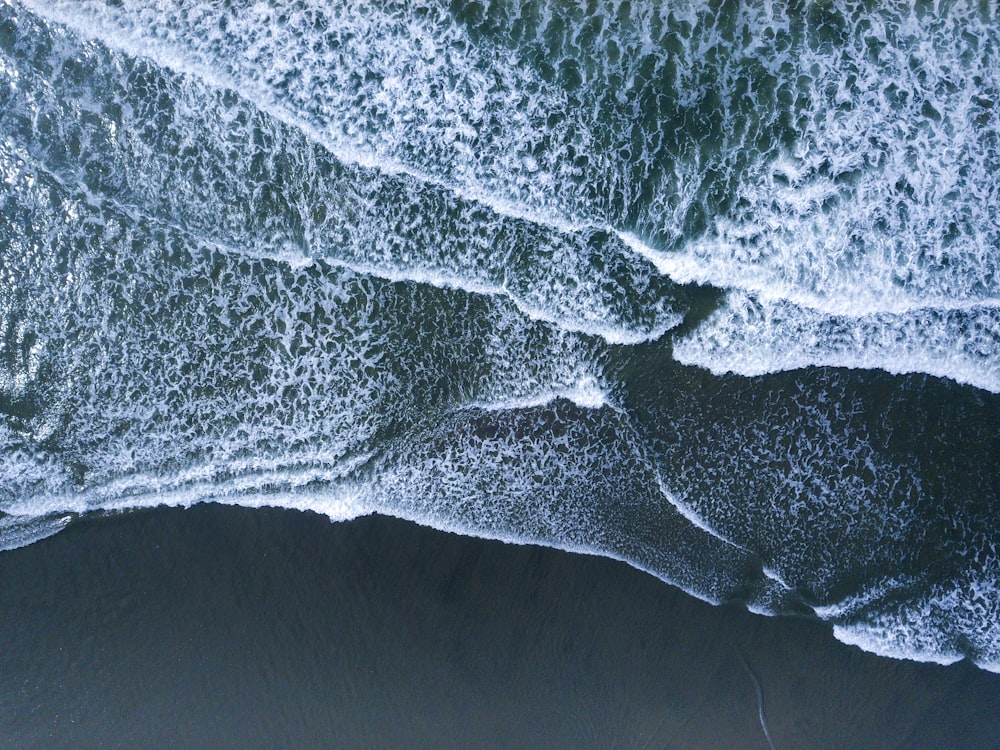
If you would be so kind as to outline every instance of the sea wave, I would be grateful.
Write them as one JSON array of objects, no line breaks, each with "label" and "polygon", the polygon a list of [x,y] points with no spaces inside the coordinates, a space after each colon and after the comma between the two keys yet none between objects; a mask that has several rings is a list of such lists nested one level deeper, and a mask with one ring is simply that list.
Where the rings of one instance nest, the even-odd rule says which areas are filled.
[{"label": "sea wave", "polygon": [[998,194],[998,35],[991,12],[969,2],[932,12],[906,3],[870,9],[838,2],[783,9],[750,0],[728,15],[702,4],[596,3],[588,12],[558,4],[265,3],[249,4],[1,0],[0,31],[0,548],[38,541],[83,514],[210,501],[307,509],[341,520],[376,511],[457,532],[605,555],[626,561],[710,602],[739,600],[758,613],[809,613],[833,623],[838,638],[887,655],[951,662],[964,656],[991,670],[1000,660],[997,578],[1000,309]]}]

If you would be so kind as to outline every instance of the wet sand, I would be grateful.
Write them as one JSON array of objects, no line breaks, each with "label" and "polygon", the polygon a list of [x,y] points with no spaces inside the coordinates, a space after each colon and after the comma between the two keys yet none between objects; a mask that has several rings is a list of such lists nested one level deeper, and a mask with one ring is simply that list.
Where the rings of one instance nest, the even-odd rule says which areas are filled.
[{"label": "wet sand", "polygon": [[758,699],[776,748],[994,748],[1000,746],[1000,678],[965,663],[944,667],[883,659],[837,643],[825,626],[811,621],[757,617],[734,607],[710,607],[620,562],[459,537],[375,516],[341,524],[295,511],[238,509],[206,505],[191,510],[163,509],[81,521],[54,537],[0,557],[0,747],[23,748],[512,748],[769,748],[760,719]]}]

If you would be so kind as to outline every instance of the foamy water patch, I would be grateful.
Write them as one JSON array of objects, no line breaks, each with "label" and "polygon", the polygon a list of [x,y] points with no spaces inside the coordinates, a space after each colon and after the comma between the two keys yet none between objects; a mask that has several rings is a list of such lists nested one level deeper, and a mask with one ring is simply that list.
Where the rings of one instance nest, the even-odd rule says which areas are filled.
[{"label": "foamy water patch", "polygon": [[833,634],[839,641],[877,655],[891,658],[948,665],[956,663],[964,658],[962,654],[950,649],[944,649],[936,639],[903,634],[898,626],[890,627],[863,624],[847,626],[833,625]]},{"label": "foamy water patch", "polygon": [[520,543],[534,543],[621,559],[704,600],[719,604],[737,595],[757,601],[771,601],[780,612],[783,595],[752,566],[751,555],[692,522],[660,493],[655,470],[643,456],[627,416],[617,408],[583,408],[564,398],[549,403],[510,410],[465,408],[389,453],[384,468],[372,477],[370,502],[380,512],[448,530]]},{"label": "foamy water patch", "polygon": [[606,391],[592,375],[584,374],[567,388],[559,390],[551,390],[517,399],[497,401],[471,401],[466,408],[487,411],[495,411],[531,409],[549,405],[559,399],[566,399],[582,409],[601,409],[609,404]]},{"label": "foamy water patch", "polygon": [[32,515],[26,518],[8,515],[0,518],[0,551],[12,550],[29,545],[47,538],[66,528],[72,520],[72,516],[60,516],[52,518],[40,518]]},{"label": "foamy water patch", "polygon": [[996,581],[996,559],[994,555],[983,565],[964,571],[948,583],[935,582],[922,585],[923,594],[911,595],[901,600],[883,599],[873,601],[869,607],[834,624],[834,635],[841,641],[880,655],[948,665],[967,657],[984,669],[996,672],[998,660],[997,616],[1000,611],[1000,593]]},{"label": "foamy water patch", "polygon": [[[91,205],[109,200],[117,209],[187,233],[197,240],[245,253],[249,257],[278,259],[295,267],[320,259],[393,281],[409,280],[509,298],[529,317],[627,345],[655,339],[680,322],[684,304],[668,280],[660,278],[651,264],[633,257],[614,235],[600,228],[553,227],[551,222],[530,222],[411,175],[350,165],[299,128],[292,127],[231,90],[208,85],[199,77],[180,76],[93,44],[91,48],[22,18],[16,27],[26,58],[18,61],[21,86],[3,101],[27,157],[66,187],[80,191]],[[45,45],[57,40],[61,58],[32,61],[32,43],[42,55]],[[53,124],[44,132],[25,123],[40,117]],[[65,119],[66,110],[89,112],[85,119]],[[66,149],[66,143],[82,144],[77,153]],[[53,81],[48,67],[62,68]]]},{"label": "foamy water patch", "polygon": [[[317,261],[307,264],[286,264],[223,251],[188,234],[122,210],[112,201],[89,202],[27,161],[18,161],[18,181],[31,177],[32,190],[6,194],[4,221],[9,272],[0,280],[5,319],[31,343],[21,377],[15,368],[3,397],[25,402],[4,426],[5,455],[0,472],[0,512],[26,519],[43,519],[62,514],[211,501],[285,505],[345,517],[371,510],[368,505],[316,504],[388,441],[447,410],[471,402],[515,403],[545,394],[565,394],[596,408],[603,395],[587,373],[588,346],[572,335],[529,319],[504,301],[412,282],[391,283]],[[42,447],[39,430],[49,424],[58,425],[51,442]],[[60,398],[44,398],[54,382]]]},{"label": "foamy water patch", "polygon": [[[825,29],[804,27],[801,46],[794,56],[781,56],[782,77],[795,78],[797,139],[785,151],[742,174],[735,188],[737,208],[709,219],[704,235],[653,258],[661,269],[677,278],[771,295],[836,314],[865,314],[986,302],[1000,298],[998,192],[994,175],[1000,162],[1000,127],[994,113],[1000,82],[996,26],[971,4],[958,3],[946,13],[921,13],[909,7],[870,12],[834,5],[824,17]],[[837,33],[835,45],[823,34]]]},{"label": "foamy water patch", "polygon": [[[724,200],[706,194],[698,169],[679,164],[690,188],[678,188],[676,211],[644,214],[633,231],[619,233],[631,248],[677,282],[706,284],[733,291],[731,307],[677,347],[683,361],[708,366],[714,371],[753,374],[813,365],[883,368],[890,372],[925,372],[996,392],[998,386],[996,309],[1000,309],[1000,195],[994,175],[1000,166],[1000,118],[995,117],[1000,83],[997,28],[989,11],[972,3],[953,3],[946,12],[924,13],[908,5],[867,11],[846,3],[835,3],[777,24],[758,39],[784,39],[790,50],[768,49],[765,62],[774,78],[778,107],[786,106],[793,125],[778,151],[723,173]],[[738,118],[729,118],[727,127],[745,127]],[[759,314],[746,314],[749,303]]]},{"label": "foamy water patch", "polygon": [[1000,394],[1000,307],[978,306],[954,310],[922,309],[899,314],[871,314],[856,316],[833,316],[781,301],[767,301],[736,291],[728,296],[725,304],[694,331],[675,342],[674,353],[680,362],[701,366],[719,374],[729,372],[751,376],[817,365],[868,369],[877,368],[896,374],[923,372]]},{"label": "foamy water patch", "polygon": [[[564,179],[573,169],[550,155],[532,156],[540,125],[552,114],[567,111],[567,97],[527,67],[497,56],[494,50],[479,50],[442,7],[438,13],[417,13],[405,7],[357,4],[330,9],[325,3],[305,2],[287,11],[263,6],[190,8],[156,0],[114,7],[97,1],[40,3],[29,0],[24,4],[34,12],[136,57],[152,58],[161,65],[201,79],[216,88],[237,90],[265,110],[327,146],[342,161],[392,174],[403,174],[449,187],[504,214],[572,232],[593,224],[586,215],[574,210],[578,197]],[[555,126],[584,153],[591,139],[582,120]]]},{"label": "foamy water patch", "polygon": [[[844,389],[848,379],[812,371],[812,377],[785,377],[755,382],[733,378],[703,381],[689,390],[671,389],[667,398],[643,401],[638,395],[624,398],[650,462],[662,479],[665,490],[683,509],[687,518],[735,548],[752,553],[772,591],[798,594],[810,608],[843,598],[843,581],[850,580],[852,590],[868,577],[863,571],[900,565],[909,548],[922,497],[922,479],[914,465],[908,465],[903,456],[886,452],[880,425],[866,426],[864,401]],[[758,611],[769,605],[750,601]],[[649,386],[635,384],[637,395]]]}]

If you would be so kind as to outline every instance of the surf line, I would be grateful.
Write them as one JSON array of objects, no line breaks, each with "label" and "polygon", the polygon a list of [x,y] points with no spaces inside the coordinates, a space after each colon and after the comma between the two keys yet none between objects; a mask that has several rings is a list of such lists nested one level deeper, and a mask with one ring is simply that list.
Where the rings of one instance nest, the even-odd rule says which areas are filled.
[{"label": "surf line", "polygon": [[759,680],[746,658],[742,652],[737,652],[740,660],[751,680],[755,690],[758,712],[759,722],[766,740],[771,750],[776,750],[776,748],[768,728],[764,712],[763,701],[762,688]]}]

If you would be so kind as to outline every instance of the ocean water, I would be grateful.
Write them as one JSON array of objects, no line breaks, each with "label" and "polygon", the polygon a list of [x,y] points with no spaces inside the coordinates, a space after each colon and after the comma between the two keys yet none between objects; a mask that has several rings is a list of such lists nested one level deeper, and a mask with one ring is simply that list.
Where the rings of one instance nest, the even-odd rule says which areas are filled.
[{"label": "ocean water", "polygon": [[204,502],[311,509],[339,521],[377,512],[468,535],[535,543],[625,560],[708,602],[741,601],[760,614],[806,613],[830,622],[838,639],[887,656],[948,663],[963,659],[1000,672],[1000,75],[1000,20],[990,2],[735,2],[169,2],[165,0],[0,0],[0,548],[14,549],[56,533],[83,515]]}]

